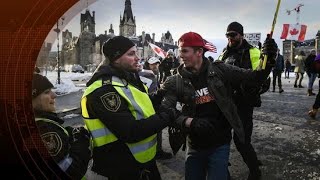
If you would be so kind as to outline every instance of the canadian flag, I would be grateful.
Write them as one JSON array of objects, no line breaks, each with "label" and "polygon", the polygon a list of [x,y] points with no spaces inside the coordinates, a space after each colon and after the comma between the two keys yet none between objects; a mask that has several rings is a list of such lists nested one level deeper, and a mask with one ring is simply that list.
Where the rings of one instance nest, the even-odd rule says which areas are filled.
[{"label": "canadian flag", "polygon": [[283,30],[280,38],[282,39],[293,40],[304,41],[305,36],[307,27],[306,25],[296,24],[283,24]]},{"label": "canadian flag", "polygon": [[159,56],[163,58],[167,57],[166,56],[166,52],[162,49],[156,45],[151,43],[149,43],[150,46],[155,53]]}]

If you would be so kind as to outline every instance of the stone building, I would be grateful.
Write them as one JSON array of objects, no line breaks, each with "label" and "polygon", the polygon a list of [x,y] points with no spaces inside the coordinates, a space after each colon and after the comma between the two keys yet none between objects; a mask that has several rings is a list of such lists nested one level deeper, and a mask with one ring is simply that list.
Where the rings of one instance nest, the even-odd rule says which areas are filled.
[{"label": "stone building", "polygon": [[307,54],[305,55],[309,55],[312,49],[314,49],[318,51],[320,50],[320,30],[319,30],[316,35],[314,39],[309,39],[302,42],[289,40],[284,40],[283,43],[283,56],[285,60],[287,59],[291,60],[290,61],[293,65],[293,67],[295,63],[294,59],[297,54],[301,51],[303,51]]},{"label": "stone building", "polygon": [[[84,14],[81,14],[80,23],[81,29],[79,37],[73,36],[69,30],[62,31],[62,36],[61,63],[65,70],[70,71],[72,64],[80,64],[85,70],[92,71],[96,67],[105,59],[102,52],[102,47],[104,43],[109,39],[115,36],[113,26],[111,23],[109,30],[102,34],[96,36],[95,31],[95,12],[93,11],[91,16],[91,12],[87,9]],[[138,51],[138,55],[143,59],[147,59],[153,56],[156,56],[149,45],[148,42],[155,44],[167,52],[171,48],[175,53],[177,50],[177,43],[174,41],[170,32],[163,33],[160,42],[155,42],[155,33],[150,34],[143,31],[141,35],[137,36],[136,33],[136,20],[131,7],[131,0],[125,0],[125,7],[122,15],[120,15],[119,30],[119,35],[127,37],[133,41],[137,46]]]}]

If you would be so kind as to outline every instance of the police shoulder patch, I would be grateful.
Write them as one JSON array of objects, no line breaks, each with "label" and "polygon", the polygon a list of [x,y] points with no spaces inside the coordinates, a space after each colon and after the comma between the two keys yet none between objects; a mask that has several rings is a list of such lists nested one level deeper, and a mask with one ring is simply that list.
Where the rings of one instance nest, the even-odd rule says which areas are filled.
[{"label": "police shoulder patch", "polygon": [[101,101],[106,109],[112,112],[116,112],[119,108],[121,104],[121,101],[119,95],[115,92],[109,92],[105,94],[100,97]]},{"label": "police shoulder patch", "polygon": [[59,135],[55,132],[48,132],[43,134],[42,133],[41,137],[50,154],[50,155],[55,156],[61,151],[62,147],[62,141]]}]

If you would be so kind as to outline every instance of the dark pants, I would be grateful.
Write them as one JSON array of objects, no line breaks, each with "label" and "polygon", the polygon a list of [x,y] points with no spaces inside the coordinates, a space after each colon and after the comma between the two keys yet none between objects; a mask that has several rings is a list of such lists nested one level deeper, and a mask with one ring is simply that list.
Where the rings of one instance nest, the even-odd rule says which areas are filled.
[{"label": "dark pants", "polygon": [[296,73],[296,78],[294,84],[296,86],[297,86],[297,82],[300,87],[303,79],[303,77],[304,73]]},{"label": "dark pants", "polygon": [[289,78],[290,68],[286,68],[285,71],[285,78]]},{"label": "dark pants", "polygon": [[161,177],[155,161],[149,167],[142,170],[138,172],[134,173],[124,173],[114,176],[110,176],[109,175],[108,180],[161,180]]},{"label": "dark pants", "polygon": [[[315,101],[313,105],[313,109],[318,109],[320,106],[320,90],[319,90],[316,97]],[[319,86],[320,84],[320,79],[319,81]]]},{"label": "dark pants", "polygon": [[274,70],[273,73],[273,82],[272,80],[273,86],[273,90],[275,90],[276,82],[277,79],[278,81],[278,86],[280,91],[282,88],[281,77],[282,71],[280,70]]},{"label": "dark pants", "polygon": [[245,133],[245,142],[243,145],[240,141],[237,135],[234,132],[234,142],[236,146],[237,149],[241,155],[244,161],[248,167],[250,171],[250,172],[254,172],[258,170],[259,168],[259,164],[258,160],[257,155],[251,143],[251,137],[253,129],[253,107],[251,106],[241,104],[241,105],[236,106],[238,107],[238,113],[241,120],[242,121]]},{"label": "dark pants", "polygon": [[162,151],[162,131],[161,131],[157,133],[157,152]]}]

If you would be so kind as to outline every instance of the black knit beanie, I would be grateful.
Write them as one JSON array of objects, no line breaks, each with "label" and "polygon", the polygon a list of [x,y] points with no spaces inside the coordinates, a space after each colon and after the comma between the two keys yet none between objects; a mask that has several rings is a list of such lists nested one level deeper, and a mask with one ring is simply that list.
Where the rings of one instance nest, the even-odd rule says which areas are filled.
[{"label": "black knit beanie", "polygon": [[52,83],[47,79],[48,78],[39,74],[34,73],[33,75],[32,86],[32,98],[34,98],[36,97],[46,90],[54,87]]},{"label": "black knit beanie", "polygon": [[239,33],[239,34],[243,36],[243,27],[240,23],[236,22],[233,22],[229,24],[227,28],[227,33],[230,31],[234,31]]},{"label": "black knit beanie", "polygon": [[105,56],[106,57],[112,62],[119,58],[120,57],[124,54],[131,48],[136,45],[131,41],[131,40],[123,36],[116,36],[112,38],[111,38],[103,44],[103,52]]}]

